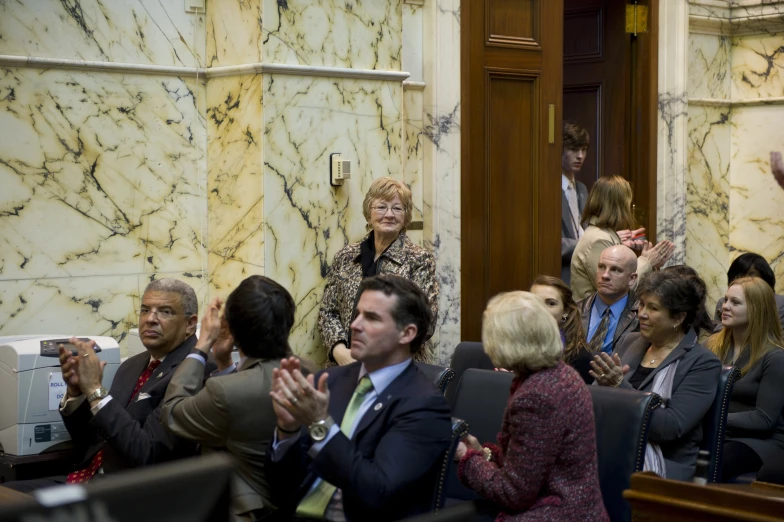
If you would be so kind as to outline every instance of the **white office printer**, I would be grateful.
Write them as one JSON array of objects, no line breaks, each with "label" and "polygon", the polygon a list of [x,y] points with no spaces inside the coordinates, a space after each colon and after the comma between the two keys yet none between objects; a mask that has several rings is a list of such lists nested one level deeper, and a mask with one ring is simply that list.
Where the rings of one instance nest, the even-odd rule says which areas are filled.
[{"label": "white office printer", "polygon": [[[0,449],[7,454],[21,456],[38,454],[46,451],[63,449],[71,446],[70,437],[59,414],[59,404],[67,388],[62,379],[59,361],[58,345],[63,344],[69,349],[75,349],[68,341],[69,335],[27,335],[23,336],[0,336]],[[80,336],[83,340],[92,339],[97,343],[96,352],[100,360],[107,362],[103,375],[103,387],[109,389],[120,363],[120,353],[118,344],[113,338],[100,336]]]}]

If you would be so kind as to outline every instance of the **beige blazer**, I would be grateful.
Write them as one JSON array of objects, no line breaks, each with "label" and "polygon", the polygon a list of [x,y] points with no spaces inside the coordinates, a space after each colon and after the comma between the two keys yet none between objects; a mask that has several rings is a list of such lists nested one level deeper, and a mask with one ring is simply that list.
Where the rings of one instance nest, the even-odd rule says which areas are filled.
[{"label": "beige blazer", "polygon": [[[608,247],[623,244],[615,231],[599,228],[593,225],[595,218],[591,218],[588,227],[575,248],[571,263],[571,287],[575,301],[580,301],[597,292],[596,273],[601,252]],[[652,267],[646,258],[639,257],[637,267],[638,281],[642,280],[646,275],[652,271]]]},{"label": "beige blazer", "polygon": [[265,474],[264,465],[266,452],[272,438],[276,420],[270,396],[273,369],[279,367],[280,359],[264,360],[248,357],[236,373],[209,378],[202,387],[204,365],[192,358],[186,358],[172,378],[164,399],[160,421],[169,432],[179,437],[199,442],[206,452],[221,448],[236,457],[236,465],[232,488],[231,510],[233,521],[250,520],[248,512],[262,508],[276,508],[269,493],[269,479]]}]

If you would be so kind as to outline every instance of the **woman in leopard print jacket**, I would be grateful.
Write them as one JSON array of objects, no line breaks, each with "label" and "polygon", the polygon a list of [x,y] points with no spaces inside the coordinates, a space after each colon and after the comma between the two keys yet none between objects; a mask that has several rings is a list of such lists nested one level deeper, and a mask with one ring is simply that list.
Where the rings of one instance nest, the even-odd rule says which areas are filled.
[{"label": "woman in leopard print jacket", "polygon": [[[364,199],[363,210],[370,231],[361,242],[349,244],[336,254],[327,279],[319,315],[318,330],[329,354],[329,365],[353,363],[350,353],[350,325],[355,315],[358,287],[363,278],[381,274],[393,274],[407,278],[418,284],[428,297],[433,315],[426,339],[433,335],[438,314],[438,296],[439,286],[435,276],[435,259],[431,252],[412,243],[405,233],[406,227],[410,225],[412,217],[412,198],[410,189],[403,183],[388,177],[382,177],[373,182]],[[414,357],[419,362],[431,362],[433,349],[427,341]]]}]

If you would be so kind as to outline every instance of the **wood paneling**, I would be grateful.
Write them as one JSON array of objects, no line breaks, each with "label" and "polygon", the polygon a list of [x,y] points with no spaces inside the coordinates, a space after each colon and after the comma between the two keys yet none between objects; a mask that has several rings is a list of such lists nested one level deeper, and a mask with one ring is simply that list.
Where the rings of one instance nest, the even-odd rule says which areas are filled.
[{"label": "wood paneling", "polygon": [[538,2],[534,0],[485,0],[486,37],[488,45],[515,46],[538,46],[539,20],[537,9]]},{"label": "wood paneling", "polygon": [[[625,0],[565,0],[565,20],[569,20],[569,32],[564,32],[565,48],[578,49],[582,44],[595,49],[598,44],[599,52],[574,56],[569,60],[564,60],[564,119],[573,120],[591,132],[591,142],[585,162],[595,166],[595,170],[578,173],[578,178],[590,189],[598,176],[617,174],[629,178],[631,105],[630,54],[631,35],[625,33]],[[598,113],[594,108],[579,106],[585,99],[582,88],[587,85],[598,86]]]},{"label": "wood paneling", "polygon": [[[538,106],[537,77],[497,71],[488,70],[487,90],[488,94],[485,127],[487,131],[487,221],[488,255],[486,260],[487,282],[490,295],[512,288],[524,288],[534,270],[535,265],[533,251],[519,246],[536,245],[535,236],[539,224],[536,209],[535,189],[539,168],[539,158],[537,143],[541,133],[539,120],[536,116]],[[509,226],[515,223],[527,223],[531,226]],[[503,267],[503,270],[491,270],[490,267]]]},{"label": "wood paneling", "polygon": [[604,46],[603,31],[603,10],[598,8],[591,9],[573,9],[565,12],[564,25],[564,63],[594,59],[598,60],[602,59]]},{"label": "wood paneling", "polygon": [[[461,324],[463,340],[480,340],[482,313],[488,299],[497,292],[527,288],[537,274],[560,274],[560,178],[552,173],[560,172],[561,140],[563,0],[504,1],[494,0],[471,0],[461,4],[461,127],[462,135],[461,170]],[[555,106],[555,143],[548,143],[548,107]]]},{"label": "wood paneling", "polygon": [[573,120],[588,130],[591,136],[591,144],[583,167],[577,177],[590,189],[598,176],[618,174],[630,179],[634,192],[634,201],[638,208],[644,208],[649,239],[655,237],[656,183],[658,0],[644,0],[639,2],[649,6],[649,32],[639,34],[636,38],[625,32],[625,0],[564,0],[564,119]]}]

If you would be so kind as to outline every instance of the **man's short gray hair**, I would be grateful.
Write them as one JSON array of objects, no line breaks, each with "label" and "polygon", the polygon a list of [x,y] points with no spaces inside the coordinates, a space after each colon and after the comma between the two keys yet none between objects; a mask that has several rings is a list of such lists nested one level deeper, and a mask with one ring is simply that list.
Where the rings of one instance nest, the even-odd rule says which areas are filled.
[{"label": "man's short gray hair", "polygon": [[193,288],[185,282],[171,278],[155,279],[147,285],[145,292],[152,291],[175,293],[180,295],[181,303],[183,308],[183,312],[187,315],[191,315],[198,314],[198,300],[195,292]]}]

